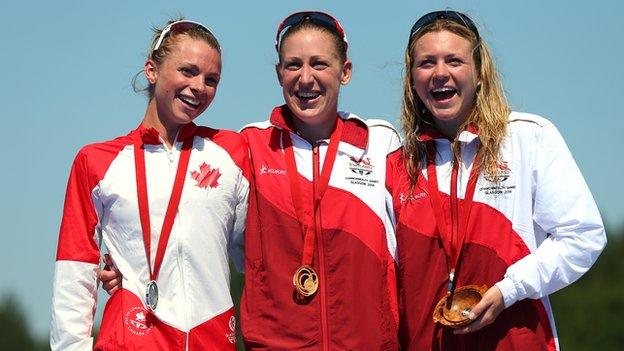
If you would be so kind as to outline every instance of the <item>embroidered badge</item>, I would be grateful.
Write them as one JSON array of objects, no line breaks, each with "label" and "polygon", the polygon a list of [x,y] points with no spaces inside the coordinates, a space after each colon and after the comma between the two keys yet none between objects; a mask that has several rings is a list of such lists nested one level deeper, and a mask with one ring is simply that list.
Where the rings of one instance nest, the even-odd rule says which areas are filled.
[{"label": "embroidered badge", "polygon": [[359,175],[363,176],[364,175],[370,175],[373,171],[373,166],[371,162],[370,158],[365,158],[359,159],[359,160],[352,157],[350,157],[349,163],[349,167],[351,171],[352,172]]},{"label": "embroidered badge", "polygon": [[215,188],[219,185],[218,181],[221,175],[221,174],[217,168],[212,168],[204,162],[200,166],[199,172],[195,171],[191,171],[190,174],[193,179],[197,181],[196,187],[204,188],[210,187]]},{"label": "embroidered badge", "polygon": [[229,320],[229,324],[230,332],[228,333],[226,333],[226,338],[227,337],[230,343],[234,344],[236,341],[236,334],[235,330],[236,326],[236,318],[233,316],[231,316]]},{"label": "embroidered badge", "polygon": [[491,174],[484,174],[483,177],[487,182],[487,183],[484,182],[480,183],[484,186],[480,186],[478,190],[484,194],[488,198],[495,198],[501,195],[507,196],[513,193],[516,187],[512,180],[508,182],[506,182],[512,175],[512,171],[507,162],[503,161],[498,164],[498,181],[495,176]]},{"label": "embroidered badge", "polygon": [[347,167],[345,171],[345,180],[351,184],[357,185],[361,185],[370,187],[374,187],[379,184],[379,179],[376,179],[375,168],[370,158],[369,157],[357,159],[351,156],[347,161]]},{"label": "embroidered badge", "polygon": [[128,310],[125,315],[124,323],[128,331],[135,335],[140,336],[144,336],[150,332],[151,328],[147,323],[146,316],[147,311],[141,307],[133,307]]},{"label": "embroidered badge", "polygon": [[259,175],[269,174],[274,175],[272,174],[279,175],[285,175],[287,174],[286,170],[282,169],[269,168],[266,164],[262,164],[259,169],[258,172]]}]

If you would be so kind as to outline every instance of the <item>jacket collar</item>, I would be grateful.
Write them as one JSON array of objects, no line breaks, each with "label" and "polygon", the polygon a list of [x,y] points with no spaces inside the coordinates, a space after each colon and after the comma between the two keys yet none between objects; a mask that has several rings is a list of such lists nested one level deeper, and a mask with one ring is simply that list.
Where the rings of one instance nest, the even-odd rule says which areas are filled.
[{"label": "jacket collar", "polygon": [[[157,145],[162,144],[162,140],[157,130],[153,127],[147,128],[141,123],[138,127],[133,133],[138,133],[144,145],[145,144],[150,144]],[[183,141],[189,137],[194,135],[198,127],[195,123],[191,122],[180,127],[176,137],[176,141]]]},{"label": "jacket collar", "polygon": [[[359,158],[363,154],[367,147],[368,143],[368,127],[364,121],[352,114],[345,112],[338,112],[338,117],[343,119],[344,125],[339,147],[340,151]],[[277,128],[291,132],[298,135],[292,119],[294,118],[289,108],[285,104],[274,108],[271,113],[270,118],[270,122]]]},{"label": "jacket collar", "polygon": [[[434,140],[445,139],[451,141],[445,136],[440,132],[434,125],[425,124],[422,129],[418,135],[418,140],[425,142]],[[457,137],[457,140],[464,143],[469,143],[478,138],[478,129],[476,125],[470,124],[462,131],[461,131]]]}]

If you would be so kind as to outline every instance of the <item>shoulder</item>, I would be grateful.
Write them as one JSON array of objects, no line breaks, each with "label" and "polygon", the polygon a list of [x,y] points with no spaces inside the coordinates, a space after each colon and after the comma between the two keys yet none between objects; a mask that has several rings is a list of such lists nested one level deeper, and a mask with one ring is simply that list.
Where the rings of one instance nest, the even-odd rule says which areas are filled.
[{"label": "shoulder", "polygon": [[96,183],[103,178],[110,165],[127,146],[132,145],[132,139],[128,134],[111,140],[89,144],[82,147],[78,152],[74,160],[72,168],[78,175],[87,176],[91,183]]},{"label": "shoulder", "polygon": [[551,121],[539,115],[530,113],[513,111],[508,115],[508,123],[510,127],[521,128],[542,128],[553,125]]},{"label": "shoulder", "polygon": [[551,121],[539,115],[529,113],[512,111],[508,118],[508,126],[509,130],[508,133],[513,137],[520,137],[539,136],[545,133],[558,133],[557,129]]},{"label": "shoulder", "polygon": [[219,129],[215,129],[202,126],[196,130],[196,135],[202,138],[210,140],[212,142],[229,154],[232,159],[237,163],[246,158],[248,154],[248,148],[247,143],[240,133],[234,131]]},{"label": "shoulder", "polygon": [[242,134],[258,132],[258,131],[267,130],[273,127],[273,124],[268,120],[264,121],[263,121],[251,123],[246,125],[241,128],[239,132]]},{"label": "shoulder", "polygon": [[346,120],[352,120],[357,121],[362,124],[368,128],[383,131],[389,133],[397,133],[396,128],[389,122],[383,119],[373,118],[364,118],[351,112],[339,111],[339,115]]}]

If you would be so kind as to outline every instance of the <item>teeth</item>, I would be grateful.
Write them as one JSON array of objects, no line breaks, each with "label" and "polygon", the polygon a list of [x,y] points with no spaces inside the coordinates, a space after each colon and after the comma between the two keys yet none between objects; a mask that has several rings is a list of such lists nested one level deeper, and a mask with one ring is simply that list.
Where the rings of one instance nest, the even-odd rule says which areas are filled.
[{"label": "teeth", "polygon": [[455,91],[455,89],[453,88],[447,87],[443,87],[441,88],[437,88],[430,90],[434,93],[441,93]]},{"label": "teeth", "polygon": [[302,98],[306,98],[309,99],[317,97],[319,95],[318,93],[310,92],[298,92],[297,95]]},{"label": "teeth", "polygon": [[183,101],[195,107],[199,106],[199,101],[191,97],[183,95],[179,95],[178,97]]}]

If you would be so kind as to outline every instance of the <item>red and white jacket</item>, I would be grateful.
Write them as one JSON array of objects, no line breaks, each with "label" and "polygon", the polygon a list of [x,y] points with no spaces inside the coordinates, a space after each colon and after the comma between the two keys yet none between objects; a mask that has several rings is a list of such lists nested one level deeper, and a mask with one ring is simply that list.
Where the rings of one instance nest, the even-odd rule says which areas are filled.
[{"label": "red and white jacket", "polygon": [[[481,172],[477,181],[458,273],[456,286],[474,284],[500,287],[506,308],[491,325],[477,332],[463,336],[453,334],[451,330],[434,323],[432,319],[433,307],[446,292],[448,269],[428,192],[426,168],[411,193],[401,151],[390,156],[388,167],[388,188],[393,195],[398,224],[397,229],[399,273],[399,298],[402,302],[400,339],[403,349],[412,350],[558,350],[557,335],[548,295],[572,283],[590,268],[606,244],[606,236],[599,212],[587,186],[563,139],[552,123],[536,115],[512,112],[508,119],[508,134],[501,148],[500,177],[498,183]],[[457,218],[451,215],[451,201],[458,201],[461,209],[478,142],[478,132],[465,130],[457,138],[461,146],[457,194],[458,200],[451,199],[450,185],[452,181],[454,158],[449,141],[434,132],[421,135],[421,140],[435,144],[437,149],[436,162],[437,175],[448,232]]]},{"label": "red and white jacket", "polygon": [[[115,265],[123,276],[122,289],[114,293],[107,302],[95,350],[235,350],[235,321],[233,305],[229,291],[228,250],[242,269],[244,223],[246,215],[249,186],[248,148],[238,133],[196,126],[192,123],[181,128],[174,146],[168,150],[154,130],[141,127],[127,135],[113,140],[86,146],[77,154],[69,178],[59,238],[55,269],[51,333],[51,350],[92,350],[94,346],[91,334],[96,303],[97,276],[102,246],[106,247]],[[144,303],[145,289],[150,277],[139,217],[132,136],[139,132],[144,143],[147,185],[151,223],[151,250],[152,266],[179,159],[182,140],[193,137],[192,150],[180,202],[157,281],[159,288],[159,302],[154,314],[148,313]]]},{"label": "red and white jacket", "polygon": [[294,295],[293,274],[302,263],[303,237],[293,205],[284,146],[284,134],[290,132],[303,199],[308,199],[306,211],[310,215],[313,187],[319,177],[312,169],[320,169],[327,152],[327,140],[312,145],[293,131],[290,112],[285,105],[274,109],[268,121],[245,126],[241,132],[249,144],[252,173],[252,180],[247,227],[245,234],[245,286],[241,307],[241,325],[247,350],[398,350],[395,263],[396,246],[390,196],[384,187],[387,155],[400,147],[399,136],[389,123],[379,120],[362,120],[350,113],[338,113],[344,122],[343,132],[328,187],[320,205],[320,235],[316,236],[313,266],[319,276],[319,289],[309,303],[298,303]]}]

